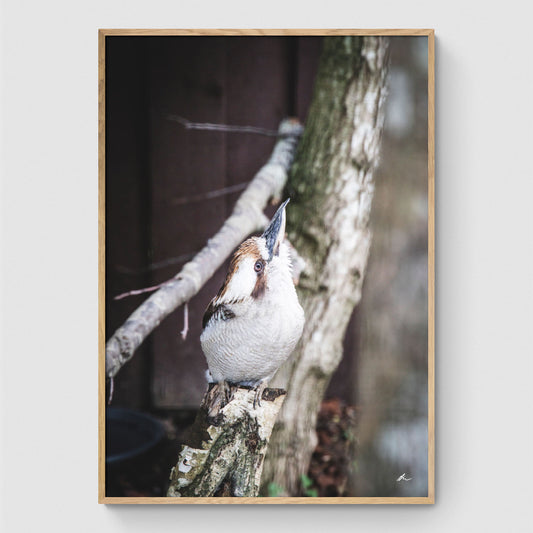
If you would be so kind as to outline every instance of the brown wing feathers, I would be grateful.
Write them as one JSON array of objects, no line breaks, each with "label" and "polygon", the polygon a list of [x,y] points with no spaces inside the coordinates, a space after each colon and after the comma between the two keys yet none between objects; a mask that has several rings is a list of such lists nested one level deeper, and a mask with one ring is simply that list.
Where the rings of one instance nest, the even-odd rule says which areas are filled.
[{"label": "brown wing feathers", "polygon": [[214,305],[214,300],[210,302],[210,303],[203,317],[202,326],[204,329],[212,318],[217,319],[227,320],[235,317],[235,315],[227,305],[223,304]]}]

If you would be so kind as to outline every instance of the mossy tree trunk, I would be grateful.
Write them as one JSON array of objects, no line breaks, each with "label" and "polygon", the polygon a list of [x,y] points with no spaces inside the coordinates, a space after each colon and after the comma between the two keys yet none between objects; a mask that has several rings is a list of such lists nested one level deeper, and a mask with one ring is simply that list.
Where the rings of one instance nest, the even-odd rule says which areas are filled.
[{"label": "mossy tree trunk", "polygon": [[307,265],[301,276],[298,291],[306,316],[306,323],[302,339],[294,354],[280,370],[272,385],[286,388],[288,393],[271,438],[262,478],[263,493],[271,482],[288,495],[297,495],[302,475],[306,472],[316,441],[315,429],[317,414],[327,386],[342,357],[342,343],[347,325],[355,305],[359,302],[371,240],[369,219],[374,187],[373,173],[377,164],[383,121],[387,68],[387,39],[382,37],[347,37],[326,37],[305,132],[296,155],[287,186],[291,201],[287,224],[290,240]]}]

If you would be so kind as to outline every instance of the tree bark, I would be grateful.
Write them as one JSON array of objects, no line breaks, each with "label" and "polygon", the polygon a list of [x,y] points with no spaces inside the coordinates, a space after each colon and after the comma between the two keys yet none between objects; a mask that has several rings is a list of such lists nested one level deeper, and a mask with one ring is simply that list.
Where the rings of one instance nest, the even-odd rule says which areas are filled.
[{"label": "tree bark", "polygon": [[311,455],[316,445],[315,425],[318,411],[327,386],[342,357],[342,343],[347,325],[354,307],[359,301],[371,242],[369,219],[374,187],[373,172],[377,164],[383,121],[387,68],[387,39],[382,37],[331,37],[325,39],[307,124],[290,173],[287,187],[291,202],[287,223],[290,240],[306,263],[298,288],[300,301],[305,311],[306,323],[300,344],[285,365],[281,368],[272,384],[286,388],[288,393],[270,441],[262,482],[263,492],[271,482],[290,496],[298,493],[302,476],[306,474]]},{"label": "tree bark", "polygon": [[213,418],[209,416],[218,400],[218,391],[214,394],[217,385],[210,385],[192,429],[188,444],[183,446],[176,465],[171,471],[169,488],[167,493],[168,497],[201,497],[214,496],[253,497],[258,495],[265,454],[274,423],[285,396],[285,391],[278,389],[266,389],[263,393],[261,405],[253,406],[255,391],[244,388],[233,388],[233,396],[230,402],[220,410],[216,409],[217,415]]}]

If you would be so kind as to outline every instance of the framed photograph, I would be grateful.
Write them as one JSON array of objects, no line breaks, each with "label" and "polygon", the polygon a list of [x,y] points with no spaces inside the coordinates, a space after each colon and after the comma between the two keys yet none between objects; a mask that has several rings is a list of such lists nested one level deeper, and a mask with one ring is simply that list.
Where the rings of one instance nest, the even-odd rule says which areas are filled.
[{"label": "framed photograph", "polygon": [[127,30],[99,30],[99,503],[434,504],[434,30]]}]

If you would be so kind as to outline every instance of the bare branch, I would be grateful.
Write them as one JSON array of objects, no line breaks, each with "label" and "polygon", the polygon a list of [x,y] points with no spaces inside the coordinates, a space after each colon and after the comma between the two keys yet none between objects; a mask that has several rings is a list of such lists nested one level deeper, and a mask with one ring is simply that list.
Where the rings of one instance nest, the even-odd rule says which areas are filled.
[{"label": "bare branch", "polygon": [[183,125],[186,129],[203,130],[217,131],[235,133],[249,133],[275,137],[286,135],[286,133],[279,131],[271,130],[263,128],[251,126],[242,126],[208,123],[194,123],[183,117],[177,115],[167,114],[167,119],[177,122]]},{"label": "bare branch", "polygon": [[287,173],[293,159],[297,143],[303,129],[296,119],[285,119],[280,125],[278,132],[280,137],[269,160],[259,171],[239,198],[230,217],[226,220],[216,235],[209,240],[206,245],[173,279],[166,283],[137,308],[121,327],[116,331],[106,344],[106,374],[110,377],[115,376],[120,369],[133,355],[135,351],[145,339],[165,317],[196,294],[236,247],[251,233],[263,227],[266,218],[262,211],[271,197],[280,197],[287,178]]},{"label": "bare branch", "polygon": [[245,182],[231,186],[211,191],[206,193],[189,196],[181,197],[174,199],[170,201],[171,205],[182,205],[188,203],[206,200],[218,197],[237,192],[246,188],[249,182]]},{"label": "bare branch", "polygon": [[114,267],[116,271],[122,274],[130,274],[135,275],[144,273],[164,268],[168,266],[179,264],[183,263],[193,258],[198,252],[198,251],[190,252],[177,256],[164,259],[160,261],[151,263],[143,268],[136,269],[132,268],[122,265],[115,265]]}]

